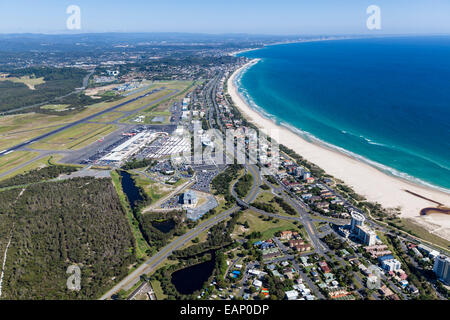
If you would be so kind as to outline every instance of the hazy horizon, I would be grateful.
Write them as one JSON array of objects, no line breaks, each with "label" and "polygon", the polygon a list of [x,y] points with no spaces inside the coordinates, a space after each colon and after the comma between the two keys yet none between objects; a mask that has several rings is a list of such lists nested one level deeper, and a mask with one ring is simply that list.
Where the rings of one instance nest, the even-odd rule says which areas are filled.
[{"label": "hazy horizon", "polygon": [[60,31],[62,32],[0,32],[0,35],[29,35],[68,36],[73,35],[118,34],[152,34],[193,35],[216,36],[237,36],[242,35],[257,36],[290,37],[322,37],[320,36],[329,37],[343,37],[350,36],[373,37],[420,36],[450,36],[450,31],[440,33],[436,32],[424,33],[379,33],[375,34],[361,33],[339,33],[335,34],[329,33],[299,33],[295,34],[259,33],[247,33],[243,32],[227,33],[192,32],[160,31],[156,32],[148,31],[114,31],[70,32]]},{"label": "hazy horizon", "polygon": [[[280,0],[276,2],[265,0],[259,2],[231,0],[226,3],[201,0],[186,1],[176,0],[169,0],[162,2],[138,0],[130,2],[98,0],[94,2],[85,0],[69,1],[43,0],[38,1],[19,0],[12,2],[0,4],[0,34],[21,33],[59,34],[88,33],[162,33],[244,34],[261,35],[317,35],[321,34],[334,35],[365,34],[450,34],[450,22],[448,18],[450,10],[450,2],[442,0],[398,0],[394,2],[387,0],[370,1],[364,0],[350,0],[339,2],[328,0],[319,0],[314,2],[298,0]],[[369,16],[366,11],[370,5],[377,5],[381,10],[381,30],[367,30],[366,21]],[[81,30],[67,30],[66,21],[70,15],[66,11],[70,5],[77,5],[81,11]]]}]

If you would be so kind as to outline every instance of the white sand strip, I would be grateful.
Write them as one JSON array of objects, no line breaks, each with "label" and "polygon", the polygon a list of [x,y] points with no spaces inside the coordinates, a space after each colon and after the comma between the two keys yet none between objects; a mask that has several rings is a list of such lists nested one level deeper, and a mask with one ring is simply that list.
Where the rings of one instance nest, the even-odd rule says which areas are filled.
[{"label": "white sand strip", "polygon": [[[419,214],[420,210],[426,207],[435,207],[436,204],[403,191],[406,189],[450,207],[450,194],[434,189],[391,176],[361,161],[355,159],[347,155],[307,141],[284,126],[280,126],[271,120],[266,118],[248,106],[236,89],[234,82],[236,76],[253,61],[234,72],[228,81],[228,92],[236,106],[249,121],[267,133],[275,129],[279,129],[279,138],[278,142],[293,150],[310,162],[314,163],[333,176],[344,181],[348,185],[352,187],[358,193],[364,196],[370,201],[379,203],[386,208],[401,207],[401,217],[412,218],[419,223],[424,219]],[[425,217],[445,229],[440,231],[440,235],[450,240],[450,215],[437,214]]]}]

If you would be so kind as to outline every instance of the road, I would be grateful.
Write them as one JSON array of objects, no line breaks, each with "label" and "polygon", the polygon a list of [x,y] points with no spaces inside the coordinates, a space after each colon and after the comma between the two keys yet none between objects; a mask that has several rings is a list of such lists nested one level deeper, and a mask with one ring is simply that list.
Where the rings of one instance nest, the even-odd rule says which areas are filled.
[{"label": "road", "polygon": [[[256,198],[259,190],[255,191],[263,182],[260,170],[255,164],[246,164],[245,167],[247,172],[251,174],[253,178],[253,184],[248,196],[243,200],[238,197],[233,187],[231,193],[239,205],[243,207],[249,208],[258,213],[279,219],[297,221],[304,225],[310,239],[318,253],[323,254],[328,250],[321,242],[316,234],[312,220],[306,212],[307,207],[303,202],[299,203],[294,201],[283,192],[284,191],[291,192],[283,188],[271,190],[281,195],[297,212],[299,216],[284,216],[276,214],[268,213],[262,210],[255,208],[250,205]],[[207,103],[209,112],[207,116],[210,127],[212,127],[213,119],[211,110],[213,106],[216,112],[217,124],[223,133],[222,123],[218,119],[219,110],[215,98],[215,93],[217,89],[217,78],[215,78],[208,86],[207,90],[208,92],[205,98]],[[319,298],[324,298],[323,296],[315,285],[302,271],[293,257],[290,256],[296,265],[296,268],[314,292]],[[226,151],[234,150],[234,146],[227,146]],[[249,163],[256,163],[256,159],[249,159]],[[239,294],[242,295],[243,287]],[[269,182],[265,184],[272,186]]]},{"label": "road", "polygon": [[229,217],[234,212],[238,211],[238,207],[235,206],[204,222],[195,228],[164,247],[157,253],[136,269],[100,298],[102,300],[109,299],[113,295],[122,289],[128,290],[140,281],[140,276],[151,272],[162,262],[171,255],[173,251],[180,249],[184,244],[196,237],[201,233]]},{"label": "road", "polygon": [[[207,115],[209,126],[210,128],[214,128],[214,124],[216,124],[221,128],[219,129],[223,129],[222,124],[219,120],[218,117],[219,114],[218,109],[217,103],[215,99],[217,90],[218,82],[222,75],[220,72],[216,77],[211,80],[206,87],[206,93],[204,97],[205,98],[205,102],[208,107],[206,110],[207,110]],[[214,111],[216,114],[216,118],[214,121],[213,116]]]},{"label": "road", "polygon": [[[151,273],[161,263],[175,251],[179,249],[202,232],[223,221],[231,215],[239,210],[239,207],[236,205],[231,208],[204,222],[164,247],[160,251],[150,258],[100,298],[102,300],[108,299],[114,294],[121,290],[121,289],[128,290],[134,286],[140,279],[140,275]],[[260,182],[260,177],[255,174],[254,176],[254,183],[251,190],[244,200],[247,201],[253,201],[257,195]],[[231,188],[234,189],[234,184]]]},{"label": "road", "polygon": [[[315,219],[307,213],[308,207],[280,183],[281,188],[272,187],[272,191],[278,194],[295,209],[298,215],[294,216],[285,216],[269,213],[255,208],[250,205],[256,198],[263,180],[259,168],[253,164],[245,164],[244,166],[247,172],[251,173],[253,180],[252,186],[248,194],[243,200],[236,195],[233,184],[231,191],[238,205],[236,205],[199,225],[184,235],[176,239],[162,249],[101,297],[101,299],[108,299],[115,293],[122,289],[128,290],[134,286],[140,279],[141,275],[150,273],[176,250],[180,249],[189,241],[218,223],[225,220],[232,214],[239,211],[239,207],[250,208],[256,212],[279,219],[298,221],[303,225],[316,251],[319,255],[323,255],[329,250],[321,241],[318,236],[313,223],[314,220],[331,222],[337,224],[347,224],[347,221],[339,219]],[[218,107],[215,100],[215,95],[220,75],[211,80],[205,88],[206,94],[204,97],[207,105],[207,116],[209,127],[212,128],[216,125],[223,129],[218,117]],[[293,265],[317,297],[324,298],[316,286],[307,275],[302,272],[302,268],[297,263],[292,255],[287,255],[286,258],[292,261]],[[216,122],[213,118],[213,112],[214,108],[216,112]],[[357,277],[356,281],[363,285],[361,278]],[[246,266],[248,268],[250,264]]]},{"label": "road", "polygon": [[[298,221],[304,225],[310,239],[319,254],[324,254],[327,250],[326,248],[321,242],[316,235],[315,229],[311,219],[307,213],[307,206],[302,201],[298,202],[293,200],[282,192],[281,189],[287,192],[297,199],[297,196],[291,194],[289,190],[285,189],[284,187],[280,187],[280,189],[274,191],[282,194],[281,195],[287,202],[291,204],[298,213],[298,217],[288,217],[279,215],[271,214],[255,208],[250,205],[256,198],[257,194],[248,201],[242,201],[232,189],[232,193],[239,205],[250,208],[259,213],[275,217],[281,219],[285,219]],[[218,84],[218,80],[221,76],[220,74],[208,84],[207,91],[206,100],[209,112],[208,115],[209,126],[212,127],[212,109],[216,110],[217,124],[223,133],[224,130],[222,124],[219,120],[218,117],[219,110],[215,98]],[[262,179],[260,169],[253,163],[257,163],[257,160],[252,158],[251,154],[248,154],[249,157],[248,162],[251,164],[245,164],[246,170],[251,173],[255,180],[252,188],[258,188],[262,183]],[[228,153],[232,149],[234,154],[234,145],[227,145],[226,150]],[[223,139],[216,131],[216,138]],[[265,183],[268,185],[274,187],[269,183]]]},{"label": "road", "polygon": [[316,296],[321,299],[325,299],[325,298],[316,285],[308,276],[308,275],[304,273],[302,268],[300,267],[295,259],[295,256],[291,255],[290,256],[289,250],[278,238],[274,237],[273,239],[276,244],[282,251],[285,255],[284,259],[281,260],[287,260],[291,261],[292,264],[301,277],[303,279],[314,294]]},{"label": "road", "polygon": [[[282,195],[285,200],[289,202],[292,207],[296,210],[298,216],[286,216],[267,212],[251,206],[251,204],[256,198],[256,196],[251,199],[251,201],[245,201],[240,199],[237,195],[233,189],[232,194],[235,198],[238,204],[260,214],[283,220],[298,221],[304,226],[309,238],[318,254],[323,254],[328,250],[322,243],[319,238],[316,234],[315,228],[313,224],[311,219],[300,205],[288,197]],[[248,169],[253,176],[257,175],[259,182],[258,187],[261,183],[261,178],[257,169],[255,165],[246,165]]]}]

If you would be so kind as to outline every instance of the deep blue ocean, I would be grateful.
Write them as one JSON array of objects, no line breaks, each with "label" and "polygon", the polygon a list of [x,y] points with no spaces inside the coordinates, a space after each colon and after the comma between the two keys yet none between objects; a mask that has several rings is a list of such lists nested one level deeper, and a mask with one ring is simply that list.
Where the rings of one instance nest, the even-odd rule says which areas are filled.
[{"label": "deep blue ocean", "polygon": [[249,58],[261,58],[260,62],[243,72],[236,80],[240,92],[252,107],[264,112],[277,122],[302,131],[303,136],[312,140],[317,139],[337,147],[393,175],[450,190],[450,37],[421,37],[381,38],[310,42],[269,46],[262,49],[241,54]]}]

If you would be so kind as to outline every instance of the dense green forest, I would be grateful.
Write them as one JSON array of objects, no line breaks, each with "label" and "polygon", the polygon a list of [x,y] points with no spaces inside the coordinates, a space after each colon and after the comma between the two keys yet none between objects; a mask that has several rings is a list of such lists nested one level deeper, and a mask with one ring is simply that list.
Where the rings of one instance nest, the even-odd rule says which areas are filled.
[{"label": "dense green forest", "polygon": [[242,169],[242,165],[230,165],[221,173],[215,177],[212,181],[212,187],[216,192],[216,194],[220,194],[225,195],[229,193],[229,188],[231,181],[232,181],[238,177],[239,169],[240,171]]},{"label": "dense green forest", "polygon": [[[167,213],[151,213],[141,214],[139,217],[139,221],[141,226],[141,230],[144,237],[150,246],[152,251],[156,251],[163,247],[175,236],[180,236],[186,232],[186,228],[184,223],[184,215],[182,215],[178,212],[171,212]],[[173,227],[167,232],[163,232],[156,228],[155,224],[159,222],[169,222],[173,223]]]},{"label": "dense green forest", "polygon": [[34,86],[36,90],[32,90],[22,83],[15,83],[11,81],[0,81],[0,112],[7,111],[26,106],[29,106],[50,101],[55,98],[66,95],[75,90],[75,88],[82,87],[83,83],[83,78],[87,75],[86,71],[75,68],[59,68],[37,67],[30,68],[18,69],[11,72],[10,77],[33,76],[37,78],[44,78],[45,83]]},{"label": "dense green forest", "polygon": [[250,204],[252,205],[251,206],[269,213],[274,213],[277,211],[274,205],[270,203],[262,202],[254,202]]},{"label": "dense green forest", "polygon": [[192,245],[182,250],[177,250],[173,252],[173,256],[177,258],[186,258],[191,256],[198,255],[208,250],[221,248],[229,245],[233,243],[233,240],[230,235],[233,231],[236,224],[242,214],[240,211],[233,214],[232,215],[230,220],[226,222],[222,222],[212,227],[211,228],[206,241],[201,243]]},{"label": "dense green forest", "polygon": [[13,186],[17,186],[29,184],[41,181],[48,180],[56,178],[61,174],[69,174],[78,170],[78,168],[73,166],[57,165],[51,165],[43,168],[32,170],[23,174],[17,175],[11,178],[1,181],[0,182],[0,188],[3,188]]},{"label": "dense green forest", "polygon": [[125,163],[121,168],[124,170],[128,170],[142,168],[155,165],[158,161],[157,160],[147,159],[138,160],[135,158],[133,158]]},{"label": "dense green forest", "polygon": [[282,198],[280,197],[276,197],[275,196],[274,201],[278,203],[283,210],[287,213],[291,215],[296,215],[297,213],[295,209],[287,202]]},{"label": "dense green forest", "polygon": [[196,291],[191,295],[184,295],[179,293],[171,281],[171,274],[176,271],[189,266],[210,260],[211,254],[210,250],[215,252],[215,266],[211,275],[204,285],[204,288],[207,288],[207,284],[215,278],[219,284],[224,282],[223,276],[227,268],[226,261],[223,251],[233,247],[236,244],[230,236],[242,213],[238,212],[232,215],[230,220],[219,223],[211,228],[207,240],[201,243],[192,245],[184,249],[175,251],[168,259],[178,259],[179,263],[164,267],[157,270],[150,278],[150,280],[156,280],[160,281],[162,289],[169,300],[175,300],[196,299],[201,290]]},{"label": "dense green forest", "polygon": [[250,190],[253,184],[253,178],[251,174],[246,174],[242,176],[235,185],[235,190],[237,194],[240,198],[244,198],[248,193]]},{"label": "dense green forest", "polygon": [[123,96],[117,95],[102,95],[95,99],[82,93],[77,92],[64,97],[60,99],[56,99],[49,101],[49,104],[58,104],[67,105],[66,110],[60,111],[49,109],[45,109],[38,106],[29,109],[30,113],[32,111],[45,114],[56,115],[60,115],[60,116],[78,113],[86,108],[87,106],[95,104],[106,101],[111,101],[120,99]]},{"label": "dense green forest", "polygon": [[[98,298],[118,280],[128,273],[128,267],[135,262],[133,237],[116,192],[110,179],[77,178],[58,182],[50,182],[31,185],[24,189],[16,189],[0,192],[0,243],[6,243],[11,233],[12,239],[8,252],[4,277],[2,298],[9,299],[89,299]],[[81,268],[81,291],[68,291],[66,283],[69,276],[66,272],[68,267],[75,264]]]}]

